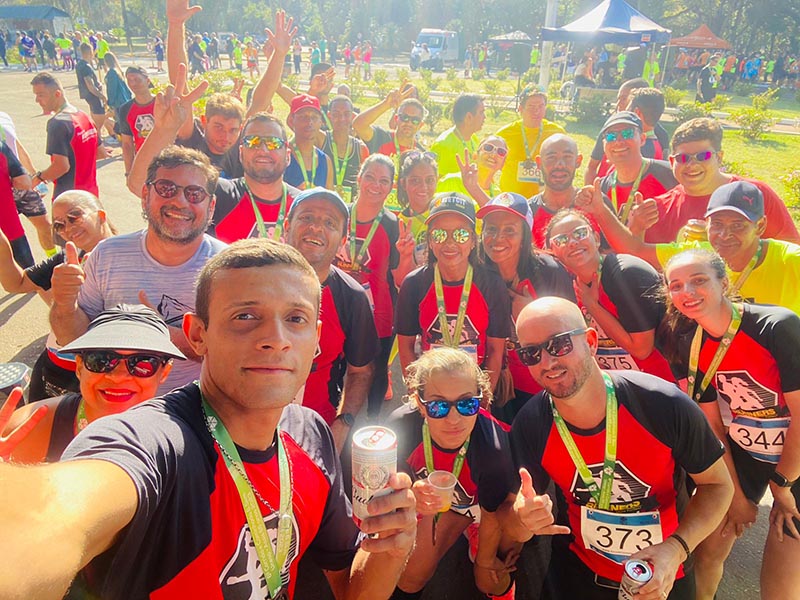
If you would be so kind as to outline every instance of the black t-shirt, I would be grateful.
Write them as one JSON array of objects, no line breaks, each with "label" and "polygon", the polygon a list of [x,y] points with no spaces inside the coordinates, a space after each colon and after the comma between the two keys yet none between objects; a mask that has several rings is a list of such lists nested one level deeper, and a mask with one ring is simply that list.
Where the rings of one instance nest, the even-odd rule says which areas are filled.
[{"label": "black t-shirt", "polygon": [[[103,598],[124,600],[222,597],[232,599],[262,597],[265,584],[239,496],[219,450],[205,426],[201,409],[199,388],[193,383],[119,414],[100,419],[81,432],[65,452],[63,460],[102,459],[121,467],[135,484],[139,500],[135,515],[110,549],[93,560],[85,571],[92,592]],[[293,532],[288,556],[280,574],[292,597],[300,557],[307,551],[322,569],[337,571],[350,566],[361,537],[352,519],[350,504],[343,491],[340,465],[329,429],[314,412],[292,404],[285,407],[279,424],[292,473]],[[237,447],[250,480],[273,507],[280,505],[276,443],[262,453]],[[277,514],[259,502],[271,540],[277,533]]]},{"label": "black t-shirt", "polygon": [[94,70],[88,62],[82,59],[78,59],[76,65],[75,69],[78,81],[79,96],[81,99],[85,99],[95,96],[90,92],[84,78],[88,77],[92,80],[96,88],[99,88],[99,82],[96,74]]},{"label": "black t-shirt", "polygon": [[[34,265],[25,269],[25,273],[34,284],[44,290],[50,290],[52,275],[55,267],[63,263],[65,258],[64,251],[60,249],[57,253]],[[79,250],[79,258],[83,257],[85,253]]]},{"label": "black t-shirt", "polygon": [[[610,513],[618,514],[659,512],[661,538],[666,539],[678,527],[679,513],[685,500],[685,472],[696,474],[707,470],[724,454],[724,448],[714,434],[700,409],[674,385],[645,373],[611,371],[618,404],[618,445]],[[552,479],[556,486],[559,523],[570,526],[572,533],[561,540],[595,573],[619,582],[622,575],[622,562],[611,557],[602,544],[592,548],[587,547],[582,531],[582,510],[591,498],[555,426],[548,396],[544,392],[529,400],[518,414],[512,426],[511,441],[517,467],[526,467],[533,477],[535,490],[543,490]],[[599,486],[604,459],[606,430],[604,421],[591,430],[582,430],[568,425],[571,435],[595,480]],[[656,533],[651,530],[624,539],[612,531],[613,541],[632,553],[657,541]],[[604,397],[597,397],[596,402],[603,403]]]},{"label": "black t-shirt", "polygon": [[221,178],[226,179],[231,179],[243,176],[243,169],[239,157],[239,141],[231,148],[226,152],[222,154],[216,154],[211,152],[205,139],[204,133],[199,119],[195,118],[192,133],[189,138],[176,140],[177,145],[198,150],[208,157],[212,165],[218,169]]},{"label": "black t-shirt", "polygon": [[[509,494],[517,492],[519,485],[519,479],[512,460],[507,426],[499,422],[486,411],[481,409],[469,438],[470,442],[454,492],[455,496],[451,510],[467,516],[476,517],[475,510],[478,505],[483,509],[492,512],[496,511]],[[414,481],[424,479],[429,475],[426,465],[422,434],[423,417],[418,410],[405,405],[393,411],[385,425],[396,433],[398,441],[398,469],[408,474]],[[452,471],[459,449],[444,449],[431,440],[431,445],[434,469]]]},{"label": "black t-shirt", "polygon": [[705,65],[701,70],[698,79],[700,82],[700,93],[702,101],[711,101],[716,95],[716,89],[714,88],[717,78],[717,70],[709,65]]}]

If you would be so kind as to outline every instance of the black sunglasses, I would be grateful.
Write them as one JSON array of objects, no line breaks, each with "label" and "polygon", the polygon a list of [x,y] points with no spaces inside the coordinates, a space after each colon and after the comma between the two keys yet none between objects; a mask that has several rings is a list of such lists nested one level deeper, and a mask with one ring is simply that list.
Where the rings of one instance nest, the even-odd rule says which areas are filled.
[{"label": "black sunglasses", "polygon": [[81,209],[74,209],[65,214],[65,221],[53,221],[52,227],[54,232],[60,234],[67,228],[67,224],[74,225],[83,221],[86,215]]},{"label": "black sunglasses", "polygon": [[452,407],[455,407],[457,412],[463,416],[473,416],[479,412],[482,394],[476,396],[464,398],[454,401],[439,400],[425,401],[420,397],[421,404],[425,407],[427,414],[430,418],[437,419],[445,418],[449,414]]},{"label": "black sunglasses", "polygon": [[147,185],[152,186],[158,195],[166,199],[170,199],[175,197],[182,190],[187,201],[192,204],[199,204],[206,200],[209,196],[209,192],[203,187],[199,185],[195,185],[181,186],[170,180],[166,179],[161,179],[147,182]]},{"label": "black sunglasses", "polygon": [[111,351],[89,351],[81,354],[83,364],[88,371],[95,373],[111,373],[121,361],[124,361],[129,374],[135,377],[144,378],[153,377],[160,367],[168,363],[171,359],[160,356],[147,354],[122,355]]},{"label": "black sunglasses", "polygon": [[422,122],[423,118],[409,115],[407,114],[401,113],[397,115],[398,121],[405,123],[409,122],[416,126]]},{"label": "black sunglasses", "polygon": [[580,328],[556,335],[542,343],[520,347],[516,351],[520,361],[527,366],[535,366],[541,361],[542,355],[542,350],[546,350],[551,356],[558,357],[564,356],[572,352],[573,348],[572,336],[586,334],[587,328]]}]

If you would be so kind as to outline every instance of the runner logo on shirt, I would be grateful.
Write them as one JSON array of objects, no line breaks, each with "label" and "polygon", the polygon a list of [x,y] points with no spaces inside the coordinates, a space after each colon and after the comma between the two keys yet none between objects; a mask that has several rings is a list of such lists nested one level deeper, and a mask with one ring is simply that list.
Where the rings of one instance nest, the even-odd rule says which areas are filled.
[{"label": "runner logo on shirt", "polygon": [[[270,598],[266,582],[250,530],[249,525],[245,522],[240,532],[235,552],[224,568],[219,578],[223,598],[227,599],[256,600]],[[298,544],[299,534],[296,520],[292,516],[292,536],[286,562],[281,567],[281,579],[283,586],[278,598],[289,597],[282,592],[288,590],[290,575],[290,566],[298,555]],[[277,544],[278,514],[274,512],[263,518],[273,550]]]},{"label": "runner logo on shirt", "polygon": [[764,417],[777,416],[778,400],[778,394],[757,382],[747,371],[734,371],[716,372],[716,387],[720,395],[729,405],[734,413],[745,412],[755,416]]},{"label": "runner logo on shirt", "polygon": [[[657,501],[654,497],[651,502],[642,502],[650,497],[651,486],[636,477],[621,461],[617,459],[612,490],[610,512],[634,512],[642,510],[652,510],[657,508]],[[592,499],[591,494],[576,469],[571,487],[571,491],[578,505],[587,505]],[[587,465],[594,481],[601,486],[603,463]]]},{"label": "runner logo on shirt", "polygon": [[[480,341],[480,336],[476,328],[471,321],[469,315],[465,315],[460,338],[458,341],[459,346],[469,345],[478,346]],[[435,314],[430,324],[426,329],[427,333],[427,341],[432,345],[436,344],[440,345],[444,343],[438,314]],[[448,327],[451,338],[455,335],[458,314],[447,313],[447,317]]]},{"label": "runner logo on shirt", "polygon": [[[358,269],[354,268],[350,254],[350,243],[348,239],[339,250],[334,260],[334,265],[343,270],[347,271],[352,276],[357,271],[367,274],[371,273],[372,270],[364,266],[371,261],[371,254],[369,246],[360,258]],[[356,254],[357,256],[360,252],[364,242],[363,238],[356,238]]]},{"label": "runner logo on shirt", "polygon": [[183,303],[176,299],[164,294],[156,307],[157,311],[163,318],[167,325],[180,328],[182,325],[184,313],[193,312],[193,308]]},{"label": "runner logo on shirt", "polygon": [[135,128],[139,134],[141,138],[146,138],[154,128],[154,120],[153,115],[149,114],[141,114],[136,117],[135,124]]}]

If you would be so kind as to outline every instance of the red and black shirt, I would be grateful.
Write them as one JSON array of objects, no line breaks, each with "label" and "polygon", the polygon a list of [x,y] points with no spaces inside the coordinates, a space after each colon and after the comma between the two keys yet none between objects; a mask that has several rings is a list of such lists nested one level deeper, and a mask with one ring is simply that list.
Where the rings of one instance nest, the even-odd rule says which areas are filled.
[{"label": "red and black shirt", "polygon": [[358,367],[367,366],[379,354],[379,343],[368,297],[361,285],[343,271],[332,266],[328,277],[323,284],[320,311],[321,328],[319,346],[320,352],[314,359],[311,372],[306,382],[303,398],[303,405],[316,411],[330,424],[335,418],[343,387],[348,364]]},{"label": "red and black shirt", "polygon": [[[485,358],[487,338],[507,339],[511,332],[511,315],[510,300],[505,284],[499,275],[480,266],[474,266],[473,280],[467,304],[459,345],[476,347],[478,364],[482,364]],[[434,283],[434,267],[430,265],[421,267],[409,274],[403,282],[398,297],[396,316],[396,334],[406,336],[421,335],[422,350],[426,352],[431,346],[442,345],[444,341],[441,329]],[[443,291],[446,315],[451,334],[455,329],[464,280],[453,282],[443,281]]]},{"label": "red and black shirt", "polygon": [[[709,426],[701,410],[674,385],[645,373],[611,371],[618,404],[618,443],[616,465],[609,512],[620,514],[659,511],[661,535],[664,540],[678,528],[679,514],[686,502],[685,473],[698,474],[710,468],[724,453],[724,448]],[[541,393],[533,398],[521,409],[512,426],[511,441],[517,466],[527,468],[533,477],[535,490],[546,489],[551,480],[555,483],[558,508],[558,522],[571,528],[572,534],[555,538],[553,544],[566,544],[593,573],[619,582],[623,572],[622,564],[608,558],[598,549],[587,548],[582,535],[581,510],[592,498],[577,470],[556,428],[547,394]],[[604,421],[588,431],[566,424],[596,483],[600,485],[604,459],[606,430]],[[643,547],[649,546],[646,535],[637,540],[625,540]],[[601,404],[606,400],[599,396],[596,401]]]},{"label": "red and black shirt", "polygon": [[[378,337],[384,338],[392,336],[394,317],[395,285],[391,271],[399,265],[399,254],[396,248],[396,244],[399,238],[399,229],[397,216],[389,211],[384,211],[379,225],[358,264],[353,264],[353,257],[350,256],[351,240],[347,239],[334,260],[334,265],[346,272],[365,288],[372,301],[375,325]],[[356,257],[360,253],[364,242],[372,226],[372,221],[364,222],[356,223]],[[355,211],[351,211],[351,218],[354,218]]]},{"label": "red and black shirt", "polygon": [[[196,598],[228,600],[265,597],[266,586],[237,489],[220,453],[202,418],[199,388],[193,383],[119,414],[91,423],[66,450],[63,460],[98,459],[117,464],[132,478],[140,500],[134,517],[110,549],[94,559],[86,569],[83,585],[100,597],[113,600]],[[289,597],[293,596],[299,559],[307,552],[322,569],[337,571],[348,568],[361,541],[342,484],[341,469],[329,429],[314,412],[292,404],[285,408],[279,424],[289,461],[292,479],[293,531],[288,557],[281,569],[282,580],[288,583]],[[278,463],[275,442],[263,453],[237,447],[249,479],[273,507],[280,506]],[[259,503],[271,540],[277,536],[277,514]]]},{"label": "red and black shirt", "polygon": [[[637,189],[642,195],[643,199],[653,198],[675,187],[678,183],[673,174],[669,163],[665,161],[648,159],[644,159],[648,162]],[[612,185],[617,173],[613,172],[603,177],[601,184],[601,190],[613,202],[615,211],[619,212],[627,202],[633,186],[634,181],[624,182],[617,182],[616,185]],[[612,190],[616,186],[616,202],[614,202]]]},{"label": "red and black shirt", "polygon": [[120,134],[133,137],[136,152],[138,152],[147,137],[153,129],[155,124],[153,115],[155,99],[144,105],[137,103],[135,99],[131,99],[120,107],[118,111]]},{"label": "red and black shirt", "polygon": [[[509,427],[498,421],[485,410],[481,408],[471,434],[469,445],[456,487],[452,510],[477,519],[477,506],[490,512],[495,512],[511,493],[515,493],[519,488],[519,479],[512,460],[508,435]],[[424,452],[422,433],[423,417],[419,411],[406,405],[394,410],[385,425],[397,434],[398,444],[398,469],[408,474],[414,481],[427,478],[428,474]],[[434,469],[452,472],[459,449],[444,449],[431,440],[431,446]]]},{"label": "red and black shirt", "polygon": [[[208,234],[227,243],[231,243],[237,240],[260,236],[251,198],[243,177],[231,180],[219,179],[215,194],[216,202],[212,223],[209,227]],[[270,239],[275,229],[280,211],[282,196],[267,200],[255,197],[256,203],[265,225],[267,234]],[[284,220],[288,214],[293,200],[300,191],[291,186],[287,186],[287,194]]]},{"label": "red and black shirt", "polygon": [[66,190],[77,189],[87,191],[99,196],[96,174],[96,163],[97,149],[102,143],[94,123],[86,113],[76,109],[60,111],[47,122],[47,138],[46,153],[51,156],[55,155],[66,156],[69,162],[69,170],[54,181],[54,198]]}]

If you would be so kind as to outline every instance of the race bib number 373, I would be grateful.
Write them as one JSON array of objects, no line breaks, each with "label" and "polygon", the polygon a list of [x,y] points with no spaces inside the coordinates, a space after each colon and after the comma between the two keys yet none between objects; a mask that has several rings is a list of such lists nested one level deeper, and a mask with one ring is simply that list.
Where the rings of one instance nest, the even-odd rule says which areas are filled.
[{"label": "race bib number 373", "polygon": [[615,562],[621,564],[631,555],[647,547],[663,542],[660,515],[658,511],[622,514],[609,512],[585,507],[581,507],[581,535],[586,548],[594,551],[606,558]]}]

